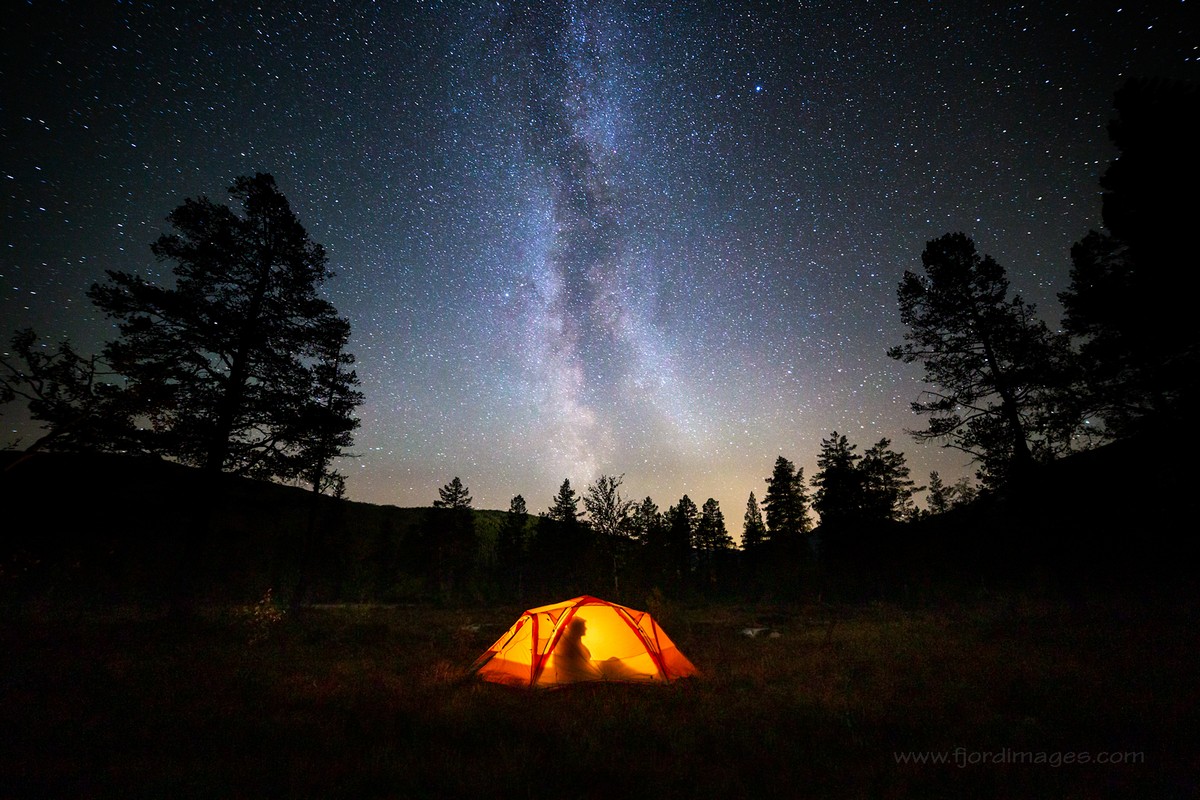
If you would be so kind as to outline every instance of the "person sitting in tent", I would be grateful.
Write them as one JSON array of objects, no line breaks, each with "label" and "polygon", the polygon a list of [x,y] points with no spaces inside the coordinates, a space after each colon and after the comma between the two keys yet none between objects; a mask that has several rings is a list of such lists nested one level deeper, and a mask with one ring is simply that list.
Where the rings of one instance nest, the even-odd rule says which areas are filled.
[{"label": "person sitting in tent", "polygon": [[665,683],[698,675],[696,668],[678,649],[649,613],[586,595],[527,610],[470,668],[481,680],[514,686],[549,688],[569,685],[583,681],[606,681],[625,683]]},{"label": "person sitting in tent", "polygon": [[554,665],[560,681],[571,681],[594,680],[600,677],[600,672],[591,660],[590,650],[583,644],[582,639],[586,632],[586,621],[576,616],[570,622],[554,651]]}]

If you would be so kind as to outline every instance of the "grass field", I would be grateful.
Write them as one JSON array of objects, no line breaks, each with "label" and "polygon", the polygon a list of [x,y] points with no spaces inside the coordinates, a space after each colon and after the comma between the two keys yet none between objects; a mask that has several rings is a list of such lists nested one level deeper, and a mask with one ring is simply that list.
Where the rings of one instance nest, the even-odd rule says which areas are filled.
[{"label": "grass field", "polygon": [[[452,610],[374,607],[309,608],[288,617],[266,603],[242,609],[217,609],[186,625],[134,612],[13,615],[0,625],[0,796],[86,798],[576,797],[580,798],[949,797],[1001,798],[1194,797],[1199,787],[1196,604],[1129,600],[1070,604],[1015,598],[994,598],[945,608],[682,606],[657,604],[651,610],[704,676],[666,687],[592,686],[534,693],[475,683],[464,670],[516,617],[520,609]],[[749,638],[739,632],[750,624],[766,625],[780,635]]]}]

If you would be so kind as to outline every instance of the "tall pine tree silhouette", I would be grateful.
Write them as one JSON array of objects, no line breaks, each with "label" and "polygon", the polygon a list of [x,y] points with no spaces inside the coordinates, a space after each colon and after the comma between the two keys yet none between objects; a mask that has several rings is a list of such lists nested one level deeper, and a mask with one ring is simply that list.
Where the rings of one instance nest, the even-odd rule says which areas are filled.
[{"label": "tall pine tree silhouette", "polygon": [[[187,200],[167,217],[175,231],[159,238],[151,248],[159,260],[173,263],[173,285],[162,286],[129,272],[108,271],[106,282],[93,285],[87,294],[98,308],[117,322],[119,336],[104,347],[105,361],[126,379],[125,401],[132,416],[149,420],[148,446],[155,451],[212,472],[227,471],[260,477],[295,478],[298,463],[323,464],[348,444],[354,409],[362,400],[354,388],[357,379],[343,369],[350,361],[344,347],[350,326],[317,291],[331,275],[324,249],[310,239],[270,174],[238,178],[229,192],[243,213],[204,198]],[[313,399],[332,390],[339,397],[314,414]],[[297,430],[300,421],[307,421],[310,430]]]}]

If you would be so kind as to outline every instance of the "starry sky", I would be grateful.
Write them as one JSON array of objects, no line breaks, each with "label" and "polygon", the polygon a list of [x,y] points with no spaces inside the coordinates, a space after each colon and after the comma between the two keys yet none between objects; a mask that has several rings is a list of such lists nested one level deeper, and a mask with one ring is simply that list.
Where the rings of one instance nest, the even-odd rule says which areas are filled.
[{"label": "starry sky", "polygon": [[[236,176],[271,172],[313,239],[326,246],[335,275],[324,292],[350,321],[365,401],[353,458],[342,461],[351,499],[404,506],[429,505],[452,476],[462,477],[478,508],[504,508],[520,492],[533,512],[545,510],[564,477],[580,491],[600,474],[624,475],[623,494],[669,506],[685,493],[698,503],[716,497],[736,537],[750,491],[761,499],[775,458],[783,454],[812,476],[820,440],[836,429],[862,449],[888,436],[922,482],[933,468],[950,480],[973,472],[963,454],[913,442],[904,430],[925,425],[908,407],[922,389],[919,370],[885,357],[902,340],[895,291],[904,269],[918,269],[925,242],[961,230],[1008,269],[1013,287],[1055,322],[1073,242],[1101,224],[1099,176],[1114,154],[1106,133],[1114,91],[1129,75],[1199,76],[1200,48],[1194,1],[928,2],[495,2],[31,2],[8,3],[3,18],[0,328],[35,327],[45,340],[67,338],[95,353],[114,331],[84,295],[111,268],[168,281],[171,273],[149,253],[170,209],[200,194],[222,202]],[[14,406],[4,409],[4,445],[29,433]]]}]

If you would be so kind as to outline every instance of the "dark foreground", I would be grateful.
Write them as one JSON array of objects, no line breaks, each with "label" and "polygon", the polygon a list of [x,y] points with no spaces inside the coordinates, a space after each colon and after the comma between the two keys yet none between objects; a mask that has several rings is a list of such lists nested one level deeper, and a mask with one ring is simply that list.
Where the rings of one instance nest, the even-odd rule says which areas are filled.
[{"label": "dark foreground", "polygon": [[[463,671],[515,618],[518,608],[473,611],[371,607],[311,608],[283,617],[271,605],[211,611],[186,625],[144,613],[24,611],[0,623],[0,797],[334,798],[339,797],[513,797],[646,798],[879,797],[1194,797],[1199,787],[1196,602],[1178,600],[1058,602],[1006,597],[932,610],[889,607],[656,607],[651,610],[705,677],[669,687],[597,686],[531,693],[465,681]],[[770,628],[752,639],[740,631],[753,624]]]}]

